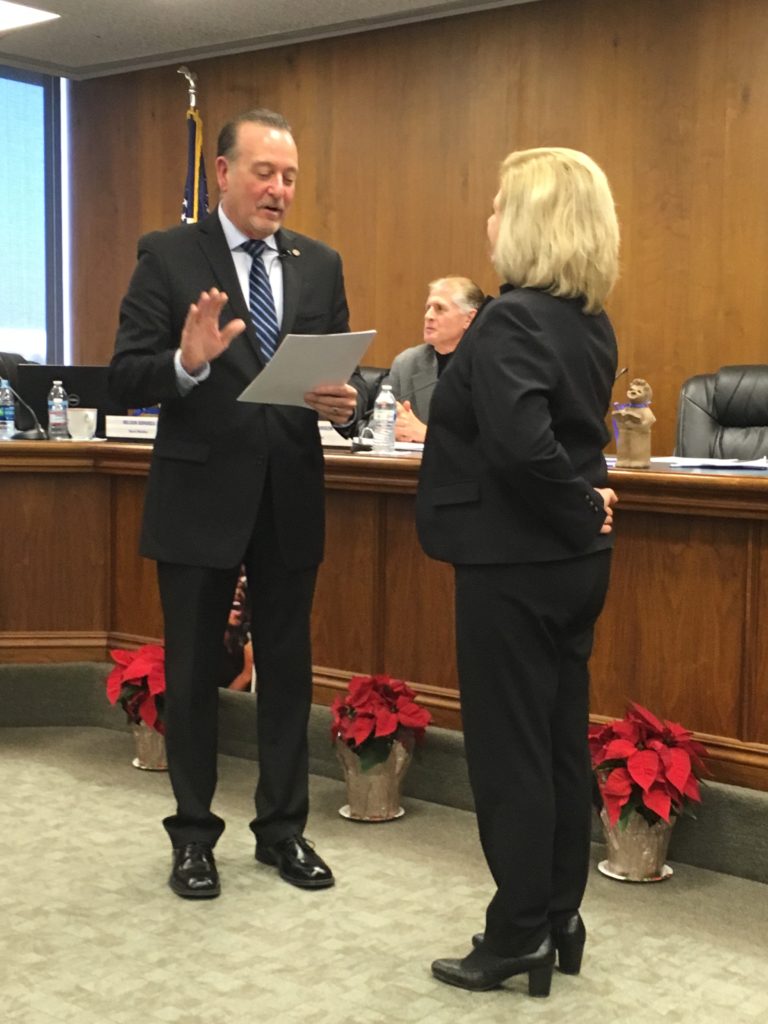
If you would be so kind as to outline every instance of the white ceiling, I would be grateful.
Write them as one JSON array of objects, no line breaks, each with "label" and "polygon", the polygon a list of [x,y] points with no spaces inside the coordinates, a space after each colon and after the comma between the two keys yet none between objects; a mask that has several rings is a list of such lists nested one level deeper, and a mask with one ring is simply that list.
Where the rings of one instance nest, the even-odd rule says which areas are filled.
[{"label": "white ceiling", "polygon": [[61,15],[59,19],[0,34],[0,64],[79,79],[192,59],[247,51],[316,38],[345,34],[382,27],[536,0],[29,0],[29,5]]}]

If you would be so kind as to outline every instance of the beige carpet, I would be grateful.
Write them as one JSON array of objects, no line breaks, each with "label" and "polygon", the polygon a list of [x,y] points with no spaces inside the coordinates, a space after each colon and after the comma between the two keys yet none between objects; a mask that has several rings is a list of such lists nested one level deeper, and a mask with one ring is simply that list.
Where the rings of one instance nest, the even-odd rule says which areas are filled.
[{"label": "beige carpet", "polygon": [[423,802],[406,800],[406,816],[397,822],[369,826],[345,821],[336,812],[345,801],[342,782],[313,778],[313,810],[308,833],[337,874],[337,886],[324,892],[304,893],[281,882],[273,869],[255,863],[249,830],[254,764],[223,757],[217,809],[229,822],[217,851],[224,893],[219,900],[197,903],[177,899],[165,885],[170,858],[159,819],[171,808],[167,776],[133,770],[130,736],[93,728],[0,728],[0,769],[7,853],[0,891],[0,1019],[6,1024],[263,1024],[492,1024],[515,1020],[577,1024],[633,1024],[650,1021],[698,1024],[743,1024],[768,1021],[768,886],[679,864],[671,880],[657,885],[627,885],[592,874],[584,908],[589,937],[583,973],[577,978],[556,974],[550,999],[530,1000],[523,981],[515,978],[501,991],[476,995],[441,985],[429,976],[431,958],[468,952],[470,934],[481,927],[490,887],[471,813]]}]

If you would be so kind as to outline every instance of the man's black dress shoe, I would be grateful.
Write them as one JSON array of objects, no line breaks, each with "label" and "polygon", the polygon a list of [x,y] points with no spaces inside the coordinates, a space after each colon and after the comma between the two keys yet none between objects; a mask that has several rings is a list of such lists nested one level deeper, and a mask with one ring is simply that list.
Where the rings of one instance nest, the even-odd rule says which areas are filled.
[{"label": "man's black dress shoe", "polygon": [[257,861],[277,867],[281,878],[297,887],[309,889],[318,889],[332,886],[334,882],[332,871],[316,852],[310,842],[301,835],[295,835],[279,841],[271,846],[257,843],[255,856]]},{"label": "man's black dress shoe", "polygon": [[529,996],[549,996],[555,953],[551,937],[547,935],[538,949],[530,954],[518,957],[499,957],[478,946],[462,960],[440,959],[432,963],[432,973],[439,980],[471,991],[484,991],[497,988],[506,980],[516,975],[527,973]]},{"label": "man's black dress shoe", "polygon": [[173,892],[184,898],[213,898],[220,895],[220,882],[211,845],[207,843],[193,842],[173,850],[172,871],[169,880],[169,885]]},{"label": "man's black dress shoe", "polygon": [[[559,972],[575,976],[580,973],[586,936],[586,928],[578,911],[558,922],[552,924],[551,929],[552,938],[557,952]],[[472,936],[472,943],[475,948],[479,948],[482,944],[484,939],[484,933],[480,932]]]}]

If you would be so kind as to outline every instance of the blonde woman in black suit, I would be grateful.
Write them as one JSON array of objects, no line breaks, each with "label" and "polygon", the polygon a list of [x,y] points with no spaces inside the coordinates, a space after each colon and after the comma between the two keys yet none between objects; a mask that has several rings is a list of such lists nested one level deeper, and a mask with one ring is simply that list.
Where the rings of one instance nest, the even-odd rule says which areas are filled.
[{"label": "blonde woman in black suit", "polygon": [[487,228],[494,265],[504,282],[500,296],[484,305],[467,331],[434,392],[417,501],[418,532],[426,554],[455,566],[457,654],[467,759],[483,849],[497,888],[487,909],[484,934],[474,936],[474,949],[462,959],[435,960],[432,973],[444,982],[475,990],[493,989],[514,975],[527,973],[531,995],[548,995],[556,956],[562,972],[578,974],[586,932],[579,913],[589,865],[591,772],[587,746],[589,662],[594,630],[608,587],[615,493],[609,488],[602,449],[610,438],[605,423],[617,360],[615,336],[602,306],[617,276],[619,235],[613,200],[605,175],[590,158],[574,150],[549,148],[514,152],[505,159]]}]

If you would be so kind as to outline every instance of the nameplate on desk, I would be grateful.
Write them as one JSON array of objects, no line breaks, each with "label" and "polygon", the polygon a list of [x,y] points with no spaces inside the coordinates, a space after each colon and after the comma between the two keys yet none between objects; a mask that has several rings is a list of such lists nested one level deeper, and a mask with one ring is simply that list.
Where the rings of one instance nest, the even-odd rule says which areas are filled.
[{"label": "nameplate on desk", "polygon": [[768,457],[763,456],[755,459],[743,460],[730,458],[673,457],[667,460],[668,465],[673,468],[703,469],[736,470],[768,470]]},{"label": "nameplate on desk", "polygon": [[[732,458],[664,456],[660,457],[652,457],[650,461],[652,466],[692,470],[714,469],[724,471],[759,470],[768,471],[768,456],[763,456],[755,459],[743,460]],[[608,455],[604,457],[608,469],[621,468],[616,466],[617,457]]]},{"label": "nameplate on desk", "polygon": [[323,447],[349,448],[353,445],[351,439],[344,437],[337,432],[330,421],[326,420],[318,420],[318,427]]},{"label": "nameplate on desk", "polygon": [[132,440],[139,441],[154,440],[157,432],[158,416],[149,414],[134,416],[124,416],[106,415],[105,420],[105,431],[107,438],[119,440]]}]

